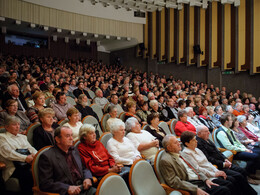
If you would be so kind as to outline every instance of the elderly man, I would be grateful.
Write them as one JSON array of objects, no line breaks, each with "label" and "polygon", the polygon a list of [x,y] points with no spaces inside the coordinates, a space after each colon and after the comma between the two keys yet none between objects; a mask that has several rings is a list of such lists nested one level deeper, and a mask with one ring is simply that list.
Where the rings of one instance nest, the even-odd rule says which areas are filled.
[{"label": "elderly man", "polygon": [[197,172],[201,172],[207,176],[210,179],[216,183],[220,185],[222,185],[229,186],[230,190],[231,190],[232,194],[240,194],[242,195],[246,193],[249,194],[256,195],[256,193],[248,183],[246,179],[240,174],[235,172],[225,172],[216,168],[215,166],[208,161],[206,157],[201,150],[197,148],[197,142],[196,138],[194,134],[190,132],[184,132],[181,136],[181,140],[184,146],[185,146],[182,152],[181,151],[181,156],[189,163],[192,165]]},{"label": "elderly man", "polygon": [[200,125],[204,125],[199,121],[200,120],[195,117],[194,116],[194,112],[192,107],[188,107],[186,108],[185,109],[185,110],[187,114],[187,121],[189,122],[196,128]]},{"label": "elderly man", "polygon": [[163,140],[163,146],[165,149],[165,153],[163,153],[161,160],[159,163],[160,169],[163,177],[166,182],[166,184],[173,188],[187,191],[194,195],[200,195],[217,194],[221,194],[226,195],[231,193],[228,188],[224,186],[219,186],[208,179],[203,173],[199,173],[182,159],[179,153],[181,151],[181,147],[179,142],[175,136],[171,135],[166,135]]},{"label": "elderly man", "polygon": [[67,118],[66,112],[67,114],[68,109],[73,107],[72,105],[66,102],[66,94],[63,92],[58,92],[56,96],[56,99],[57,103],[53,104],[53,109],[58,120],[61,120]]},{"label": "elderly man", "polygon": [[24,112],[26,111],[28,107],[25,101],[24,97],[22,93],[20,93],[18,86],[16,84],[12,84],[7,87],[7,91],[4,95],[3,99],[2,100],[2,104],[4,107],[5,109],[5,104],[7,100],[12,99],[13,99],[17,100],[18,104],[18,110],[20,110]]},{"label": "elderly man", "polygon": [[234,115],[237,116],[245,114],[245,112],[243,110],[243,104],[239,102],[240,103],[236,103],[235,106],[235,108],[233,112]]},{"label": "elderly man", "polygon": [[[30,164],[32,163],[34,155],[38,152],[34,149],[27,140],[27,138],[25,135],[19,134],[20,126],[20,119],[14,116],[10,116],[5,121],[5,125],[6,133],[0,133],[0,160],[6,164],[6,168],[2,171],[3,180],[6,181],[11,177],[18,178],[21,190],[23,195],[32,194],[33,180],[32,175],[30,169],[31,168]],[[25,154],[20,153],[19,149],[22,149],[27,152]]]},{"label": "elderly man", "polygon": [[56,130],[54,135],[56,143],[55,146],[46,151],[40,156],[39,161],[38,167],[39,171],[39,184],[40,190],[48,192],[57,193],[63,195],[67,194],[72,195],[84,194],[91,195],[95,193],[95,188],[92,187],[92,175],[90,171],[84,167],[82,165],[81,159],[79,153],[73,146],[73,135],[72,130],[68,127],[61,127]]},{"label": "elderly man", "polygon": [[103,109],[105,105],[109,102],[104,96],[103,98],[103,93],[101,89],[97,89],[95,93],[96,95],[95,100],[94,98],[94,103],[95,103],[101,107]]},{"label": "elderly man", "polygon": [[173,99],[171,98],[170,98],[166,100],[167,107],[166,105],[165,109],[162,110],[162,113],[165,118],[164,117],[164,121],[168,121],[174,118],[177,119],[178,117],[178,111],[174,106],[175,103]]},{"label": "elderly man", "polygon": [[256,108],[255,104],[251,103],[249,106],[249,113],[254,117],[254,121],[259,122],[260,122],[260,116],[258,110],[256,110]]},{"label": "elderly man", "polygon": [[117,109],[117,117],[118,117],[120,113],[124,112],[124,111],[120,104],[118,104],[118,96],[116,94],[112,94],[110,100],[110,106],[115,106]]},{"label": "elderly man", "polygon": [[77,99],[79,96],[79,95],[84,94],[90,99],[91,99],[89,93],[85,90],[84,89],[84,85],[83,81],[79,81],[77,84],[78,88],[73,90],[73,93]]},{"label": "elderly man", "polygon": [[86,95],[85,94],[81,94],[81,96],[80,94],[78,98],[77,105],[75,107],[78,109],[81,114],[81,118],[82,120],[85,116],[90,115],[96,118],[98,122],[99,120],[97,114],[94,112],[92,108],[88,106],[88,99]]}]

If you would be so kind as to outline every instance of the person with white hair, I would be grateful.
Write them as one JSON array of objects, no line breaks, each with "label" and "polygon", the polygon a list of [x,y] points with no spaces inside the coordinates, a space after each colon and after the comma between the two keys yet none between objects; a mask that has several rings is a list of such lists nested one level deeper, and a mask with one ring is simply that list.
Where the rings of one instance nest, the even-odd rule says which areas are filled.
[{"label": "person with white hair", "polygon": [[234,111],[233,107],[231,105],[227,105],[226,108],[226,112],[233,115],[233,111]]},{"label": "person with white hair", "polygon": [[235,105],[235,108],[233,112],[234,115],[237,116],[245,114],[245,112],[243,110],[243,104],[241,102],[237,102]]},{"label": "person with white hair", "polygon": [[249,114],[248,117],[247,122],[247,126],[246,126],[248,129],[259,137],[260,137],[260,129],[257,124],[254,120],[254,119],[253,115]]},{"label": "person with white hair", "polygon": [[97,89],[95,93],[96,95],[96,96],[93,101],[95,103],[101,107],[101,109],[104,109],[104,106],[108,103],[110,102],[104,97],[103,98],[103,93],[101,89]]},{"label": "person with white hair", "polygon": [[146,158],[144,159],[150,160],[153,165],[154,163],[154,159],[158,151],[159,145],[159,141],[151,134],[147,131],[141,129],[141,125],[138,122],[134,117],[130,117],[125,123],[127,133],[128,132],[126,136],[128,138],[132,141],[137,150]]},{"label": "person with white hair", "polygon": [[187,107],[183,110],[185,110],[187,114],[187,121],[190,122],[196,129],[199,125],[203,125],[199,120],[198,118],[194,117],[194,112],[192,107]]},{"label": "person with white hair", "polygon": [[253,140],[255,142],[256,142],[260,141],[260,138],[258,136],[251,132],[250,131],[246,126],[247,126],[247,123],[246,116],[242,115],[238,115],[240,116],[237,116],[237,119],[239,123],[239,125],[238,129],[239,129],[245,134],[247,138]]},{"label": "person with white hair", "polygon": [[107,149],[108,151],[114,159],[116,163],[119,163],[124,165],[125,166],[130,166],[137,160],[141,158],[141,156],[139,152],[135,147],[133,143],[126,137],[125,136],[125,125],[123,121],[119,119],[117,119],[111,124],[110,129],[111,132],[113,136],[107,143]]},{"label": "person with white hair", "polygon": [[106,174],[111,172],[116,173],[120,173],[121,169],[121,166],[116,164],[114,159],[113,158],[108,152],[107,150],[100,141],[96,140],[96,135],[94,126],[90,124],[84,124],[80,129],[79,134],[79,138],[81,142],[78,146],[78,150],[80,154],[81,159],[84,165],[91,171],[92,175],[96,176],[97,178],[102,177]]}]

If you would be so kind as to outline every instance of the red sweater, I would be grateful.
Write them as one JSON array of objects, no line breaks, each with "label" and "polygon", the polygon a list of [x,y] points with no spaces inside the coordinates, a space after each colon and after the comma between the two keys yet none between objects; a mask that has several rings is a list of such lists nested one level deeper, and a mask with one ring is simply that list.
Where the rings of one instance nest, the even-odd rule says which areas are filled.
[{"label": "red sweater", "polygon": [[246,136],[248,139],[252,139],[254,142],[258,142],[258,136],[253,133],[249,130],[248,129],[247,127],[243,128],[242,127],[238,127]]},{"label": "red sweater", "polygon": [[101,142],[97,141],[94,144],[80,143],[78,147],[83,164],[91,171],[94,176],[103,176],[108,173],[108,169],[116,164],[113,158],[108,152]]},{"label": "red sweater", "polygon": [[175,126],[175,129],[174,130],[176,134],[176,136],[181,136],[181,135],[184,131],[188,131],[192,132],[196,134],[196,128],[191,123],[187,121],[188,122],[184,123],[180,121],[178,121]]}]

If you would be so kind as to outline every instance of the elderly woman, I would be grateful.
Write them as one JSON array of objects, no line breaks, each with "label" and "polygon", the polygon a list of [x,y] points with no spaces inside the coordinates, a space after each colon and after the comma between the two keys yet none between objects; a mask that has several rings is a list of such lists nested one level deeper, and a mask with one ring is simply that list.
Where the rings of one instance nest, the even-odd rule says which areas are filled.
[{"label": "elderly woman", "polygon": [[126,166],[130,166],[134,163],[133,162],[141,158],[139,151],[137,150],[133,144],[129,139],[125,137],[125,126],[124,122],[119,119],[116,119],[112,125],[111,124],[110,130],[113,136],[107,143],[107,149],[114,159],[116,163],[120,163]]},{"label": "elderly woman", "polygon": [[110,117],[107,121],[107,123],[106,127],[107,129],[105,130],[110,132],[110,127],[117,117],[117,107],[112,105],[110,106],[109,106],[108,110]]},{"label": "elderly woman", "polygon": [[254,120],[254,116],[250,114],[249,116],[248,114],[247,121],[247,126],[246,126],[248,129],[259,137],[260,137],[260,129],[257,125],[257,124]]},{"label": "elderly woman", "polygon": [[256,142],[260,141],[260,138],[249,130],[246,126],[247,126],[247,123],[246,116],[242,115],[238,115],[240,116],[237,116],[237,119],[239,123],[239,125],[238,129],[242,131],[246,136],[248,138],[254,141],[255,142]]},{"label": "elderly woman", "polygon": [[141,120],[136,114],[136,103],[133,101],[129,101],[126,105],[127,111],[125,115],[125,122],[128,118],[133,117],[134,117],[139,121],[137,122],[141,122]]},{"label": "elderly woman", "polygon": [[176,136],[180,136],[184,131],[189,131],[194,133],[195,135],[196,133],[196,129],[191,123],[187,121],[187,114],[185,110],[180,110],[178,113],[178,119],[179,119],[175,126],[175,127],[174,131],[175,129]]},{"label": "elderly woman", "polygon": [[159,141],[152,135],[148,132],[144,130],[141,130],[141,126],[136,119],[137,118],[132,117],[128,119],[127,120],[125,123],[127,133],[126,137],[131,140],[136,148],[145,158],[145,159],[150,160],[153,165],[154,163],[154,159],[158,151],[159,145]]},{"label": "elderly woman", "polygon": [[76,141],[78,138],[79,130],[82,125],[81,121],[80,120],[80,114],[78,110],[74,107],[70,108],[69,108],[67,112],[67,117],[69,120],[68,122],[63,125],[64,126],[70,127],[71,130],[72,128],[73,136],[73,141]]},{"label": "elderly woman", "polygon": [[159,124],[159,115],[157,113],[153,113],[147,116],[147,123],[150,125],[146,128],[146,132],[147,131],[159,140],[159,144],[161,148],[162,146],[162,141],[166,134],[162,128],[158,126]]},{"label": "elderly woman", "polygon": [[79,134],[79,138],[81,142],[78,146],[78,148],[83,164],[85,164],[86,168],[88,168],[94,176],[99,177],[97,178],[102,177],[108,173],[110,172],[119,173],[120,173],[121,169],[121,166],[116,164],[114,159],[113,158],[108,152],[101,142],[96,140],[96,135],[94,126],[93,126],[89,124],[84,124],[80,129]]},{"label": "elderly woman", "polygon": [[54,133],[55,127],[59,126],[55,124],[54,125],[54,120],[55,112],[50,108],[46,108],[42,110],[38,113],[39,120],[41,123],[41,125],[34,130],[33,133],[33,139],[34,147],[38,150],[46,146],[53,145],[55,144],[54,139]]},{"label": "elderly woman", "polygon": [[212,132],[216,127],[216,126],[212,121],[208,115],[207,109],[204,107],[200,107],[199,110],[199,119],[201,123],[208,127],[210,132]]},{"label": "elderly woman", "polygon": [[148,102],[146,101],[141,101],[140,103],[139,101],[139,106],[141,109],[136,112],[136,114],[141,120],[142,124],[147,124],[147,116],[152,113],[148,110]]},{"label": "elderly woman", "polygon": [[39,121],[38,114],[39,111],[44,109],[45,107],[44,108],[45,100],[45,96],[43,92],[37,91],[32,95],[32,98],[34,102],[34,106],[33,106],[29,108],[28,107],[27,114],[28,117],[32,123],[37,122]]},{"label": "elderly woman", "polygon": [[196,135],[191,132],[186,131],[182,133],[181,137],[181,141],[185,147],[183,151],[180,153],[183,159],[192,166],[195,170],[196,171],[204,174],[207,178],[211,180],[215,183],[229,188],[232,195],[233,194],[256,194],[256,193],[253,189],[248,183],[246,179],[242,175],[227,169],[226,172],[218,170],[218,169],[209,162],[204,154],[201,150],[197,148],[197,144]]},{"label": "elderly woman", "polygon": [[20,129],[19,133],[24,134],[26,133],[26,129],[28,128],[31,123],[29,119],[23,111],[18,110],[18,104],[17,100],[12,99],[8,99],[10,100],[7,100],[5,106],[6,104],[6,110],[2,112],[0,112],[0,126],[3,126],[7,117],[11,116],[15,116],[20,119]]},{"label": "elderly woman", "polygon": [[[2,170],[3,181],[7,181],[11,176],[17,178],[18,178],[21,188],[22,194],[29,194],[27,195],[33,194],[32,192],[33,180],[32,175],[30,169],[31,168],[30,164],[32,163],[34,156],[37,152],[30,144],[27,140],[27,136],[19,134],[20,126],[20,119],[15,116],[8,116],[5,120],[5,125],[6,133],[0,133],[0,146],[1,150],[0,151],[1,161],[6,164],[6,168]],[[19,165],[19,162],[25,162],[28,164],[22,167],[13,165],[15,160]],[[17,151],[17,149],[26,149],[28,152],[28,154],[22,154]]]}]

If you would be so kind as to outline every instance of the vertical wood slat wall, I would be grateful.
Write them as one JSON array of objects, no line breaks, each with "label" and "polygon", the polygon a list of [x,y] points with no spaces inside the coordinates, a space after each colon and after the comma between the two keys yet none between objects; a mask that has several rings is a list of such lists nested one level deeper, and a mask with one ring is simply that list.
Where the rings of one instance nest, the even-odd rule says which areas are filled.
[{"label": "vertical wood slat wall", "polygon": [[[260,0],[242,0],[239,7],[229,4],[223,5],[219,2],[209,2],[209,6],[206,10],[198,7],[191,7],[185,4],[182,10],[172,9],[165,9],[148,14],[147,23],[144,27],[144,42],[145,48],[149,51],[149,55],[144,55],[144,57],[150,57],[151,59],[164,60],[167,62],[173,62],[179,64],[202,66],[209,66],[209,68],[214,68],[219,67],[222,71],[229,70],[233,70],[237,73],[241,71],[249,70],[250,74],[260,73],[260,56],[258,53],[260,50]],[[200,45],[201,51],[203,51],[203,55],[194,54],[193,45]]]}]

